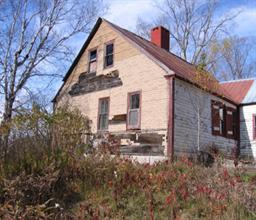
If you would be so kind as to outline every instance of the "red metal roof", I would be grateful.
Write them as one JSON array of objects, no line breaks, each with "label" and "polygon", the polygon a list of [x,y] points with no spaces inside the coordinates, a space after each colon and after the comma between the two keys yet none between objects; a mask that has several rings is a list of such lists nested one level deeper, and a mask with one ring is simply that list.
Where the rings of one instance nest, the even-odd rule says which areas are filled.
[{"label": "red metal roof", "polygon": [[195,84],[206,90],[218,95],[231,101],[237,104],[236,102],[226,89],[222,87],[217,79],[211,74],[207,72],[203,71],[198,71],[195,66],[170,52],[157,46],[153,43],[133,33],[114,24],[110,22],[105,20],[107,22],[114,28],[120,32],[147,52],[153,57],[164,65],[171,70],[174,71],[176,76],[190,82]]},{"label": "red metal roof", "polygon": [[225,82],[221,83],[221,85],[225,90],[229,92],[229,93],[236,102],[241,103],[244,99],[246,95],[251,87],[254,81],[255,80],[237,80],[239,81],[235,81]]}]

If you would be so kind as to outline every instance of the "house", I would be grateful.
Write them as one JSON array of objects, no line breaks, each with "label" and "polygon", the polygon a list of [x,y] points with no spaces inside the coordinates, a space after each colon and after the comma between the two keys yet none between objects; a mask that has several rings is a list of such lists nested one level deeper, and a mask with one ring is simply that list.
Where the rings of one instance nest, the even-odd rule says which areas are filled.
[{"label": "house", "polygon": [[184,154],[192,154],[200,150],[204,150],[211,147],[216,147],[225,154],[231,155],[232,150],[241,148],[241,153],[246,156],[256,156],[256,136],[255,119],[256,111],[255,80],[247,80],[234,82],[220,83],[210,74],[197,68],[184,60],[169,52],[169,31],[163,27],[157,27],[151,30],[151,41],[146,40],[129,31],[122,28],[104,19],[99,18],[87,39],[64,78],[63,83],[53,100],[55,108],[67,105],[77,108],[92,120],[92,131],[95,138],[101,138],[104,134],[109,133],[119,140],[121,153],[141,157],[147,160],[167,157],[174,157]]}]

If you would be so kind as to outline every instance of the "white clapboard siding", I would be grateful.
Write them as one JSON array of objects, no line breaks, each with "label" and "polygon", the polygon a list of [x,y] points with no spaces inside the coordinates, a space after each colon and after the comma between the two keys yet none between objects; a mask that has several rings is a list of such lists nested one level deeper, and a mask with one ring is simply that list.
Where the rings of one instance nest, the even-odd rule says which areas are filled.
[{"label": "white clapboard siding", "polygon": [[253,114],[256,114],[256,105],[245,105],[247,106],[242,106],[240,109],[240,139],[241,143],[240,146],[241,156],[246,157],[253,157],[256,161],[256,140],[253,140],[253,123],[252,118]]},{"label": "white clapboard siding", "polygon": [[179,79],[175,79],[175,101],[174,138],[174,144],[175,152],[178,153],[195,152],[197,149],[198,141],[198,124],[197,107],[200,106],[201,110],[200,149],[201,150],[208,147],[212,145],[216,145],[220,150],[226,153],[230,154],[232,148],[236,146],[236,141],[224,137],[212,135],[211,114],[211,100],[221,101],[227,106],[235,108],[235,106],[215,96],[203,91],[192,85]]}]

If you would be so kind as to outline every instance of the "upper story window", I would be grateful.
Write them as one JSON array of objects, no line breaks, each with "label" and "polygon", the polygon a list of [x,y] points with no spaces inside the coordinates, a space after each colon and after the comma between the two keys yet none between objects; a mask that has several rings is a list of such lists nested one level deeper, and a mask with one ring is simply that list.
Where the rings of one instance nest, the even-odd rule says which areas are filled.
[{"label": "upper story window", "polygon": [[89,52],[89,64],[88,71],[89,73],[96,72],[97,64],[97,51],[96,49]]},{"label": "upper story window", "polygon": [[108,67],[113,65],[114,59],[114,44],[112,43],[108,43],[110,44],[106,44],[105,52],[104,67]]},{"label": "upper story window", "polygon": [[256,114],[253,114],[253,140],[256,140]]},{"label": "upper story window", "polygon": [[108,125],[109,109],[109,98],[102,98],[100,99],[99,100],[98,118],[98,130],[106,130],[108,129]]},{"label": "upper story window", "polygon": [[128,94],[128,109],[127,116],[128,114],[127,127],[129,129],[138,129],[140,128],[140,124],[141,106],[141,92],[134,92]]}]

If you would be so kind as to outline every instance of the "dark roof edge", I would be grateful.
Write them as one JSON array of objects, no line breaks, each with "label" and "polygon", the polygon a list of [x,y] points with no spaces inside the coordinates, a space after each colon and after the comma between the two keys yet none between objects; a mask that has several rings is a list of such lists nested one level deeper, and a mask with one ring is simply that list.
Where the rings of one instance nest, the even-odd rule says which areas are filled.
[{"label": "dark roof edge", "polygon": [[55,96],[52,100],[52,102],[56,102],[56,99],[58,96],[66,81],[71,74],[73,70],[77,64],[81,57],[84,51],[87,47],[97,31],[99,27],[102,22],[102,18],[100,17],[99,17],[92,30],[86,40],[79,52],[75,59],[71,65],[69,69],[65,75],[62,81],[63,81],[62,85],[57,92]]},{"label": "dark roof edge", "polygon": [[242,107],[243,106],[253,105],[256,105],[256,102],[250,102],[246,103],[242,103],[238,105]]},{"label": "dark roof edge", "polygon": [[84,51],[89,44],[99,27],[102,21],[102,18],[98,18],[98,19],[92,30],[82,47],[75,59],[74,62],[73,62],[65,76],[64,75],[63,81],[66,81],[69,76],[72,72],[74,68],[78,62],[82,55]]}]

